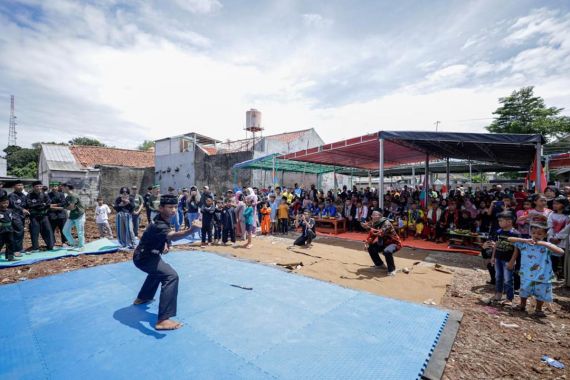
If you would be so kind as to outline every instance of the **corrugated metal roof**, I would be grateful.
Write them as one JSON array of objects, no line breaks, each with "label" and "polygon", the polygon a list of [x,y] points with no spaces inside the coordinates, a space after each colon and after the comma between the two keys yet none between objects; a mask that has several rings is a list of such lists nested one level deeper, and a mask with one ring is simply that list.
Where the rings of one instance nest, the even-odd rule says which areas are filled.
[{"label": "corrugated metal roof", "polygon": [[63,145],[41,144],[41,149],[46,161],[49,170],[74,171],[81,171],[82,169],[81,165],[77,162],[75,158],[71,152],[69,146]]}]

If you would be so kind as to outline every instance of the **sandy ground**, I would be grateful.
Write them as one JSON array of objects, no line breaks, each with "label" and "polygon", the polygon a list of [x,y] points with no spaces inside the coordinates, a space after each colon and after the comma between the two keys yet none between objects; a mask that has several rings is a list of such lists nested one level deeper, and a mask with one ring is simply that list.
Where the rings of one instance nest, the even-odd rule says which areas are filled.
[{"label": "sandy ground", "polygon": [[[371,263],[362,243],[321,236],[311,249],[286,249],[293,242],[290,238],[276,237],[258,237],[254,239],[252,249],[213,246],[204,249],[215,253],[272,265],[282,264],[286,270],[349,287],[387,296],[420,303],[430,301],[440,307],[462,311],[464,316],[443,376],[445,380],[467,379],[570,379],[570,290],[556,285],[554,289],[555,301],[548,307],[546,319],[535,319],[525,313],[516,312],[506,307],[486,305],[485,301],[493,294],[493,288],[485,283],[488,277],[480,258],[459,253],[422,251],[405,248],[396,254],[397,269],[409,268],[410,274],[400,272],[394,277],[386,277],[386,272],[368,270]],[[0,283],[5,284],[93,266],[130,260],[133,256],[129,251],[105,255],[84,255],[39,263],[33,265],[0,270]],[[566,363],[566,370],[555,369],[540,362],[540,357],[545,353]],[[88,241],[98,237],[94,223],[88,222],[86,226]],[[178,254],[177,250],[195,250],[201,248],[194,246],[179,246],[170,254]],[[443,272],[436,270],[435,264],[440,265]],[[502,327],[501,322],[510,326]]]},{"label": "sandy ground", "polygon": [[[452,271],[444,268],[436,268],[435,264],[424,262],[427,254],[419,251],[404,250],[395,258],[396,266],[399,270],[395,277],[388,277],[385,270],[377,270],[371,267],[372,262],[362,243],[355,242],[353,249],[323,243],[315,242],[311,248],[291,247],[292,239],[260,236],[253,239],[253,246],[250,250],[239,246],[208,246],[203,250],[217,253],[230,254],[235,257],[283,267],[300,274],[340,285],[394,298],[420,303],[425,301],[440,304],[445,293],[452,280]],[[403,268],[407,268],[406,273],[402,272]]]}]

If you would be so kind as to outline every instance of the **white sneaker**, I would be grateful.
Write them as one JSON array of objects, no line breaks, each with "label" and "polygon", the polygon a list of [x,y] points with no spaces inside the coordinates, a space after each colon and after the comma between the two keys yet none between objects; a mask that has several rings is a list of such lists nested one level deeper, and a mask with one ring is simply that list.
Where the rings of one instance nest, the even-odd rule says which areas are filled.
[{"label": "white sneaker", "polygon": [[396,271],[394,270],[395,271],[388,272],[388,273],[387,275],[391,277],[397,276],[396,275]]}]

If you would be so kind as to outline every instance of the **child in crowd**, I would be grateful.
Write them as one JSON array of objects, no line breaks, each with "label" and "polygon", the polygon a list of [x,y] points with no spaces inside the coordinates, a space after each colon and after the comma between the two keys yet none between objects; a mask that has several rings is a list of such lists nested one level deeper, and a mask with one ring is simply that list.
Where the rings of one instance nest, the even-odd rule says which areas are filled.
[{"label": "child in crowd", "polygon": [[[5,244],[6,248],[5,255],[6,261],[14,261],[18,260],[15,256],[14,252],[13,235],[14,232],[13,219],[14,218],[12,210],[8,209],[9,203],[7,193],[0,194],[0,252]],[[18,257],[22,257],[21,253],[18,253]]]},{"label": "child in crowd", "polygon": [[243,214],[245,221],[245,227],[247,238],[247,242],[244,248],[252,248],[252,234],[255,233],[256,226],[255,225],[254,214],[254,210],[252,204],[252,199],[248,196],[246,199],[246,207]]},{"label": "child in crowd", "polygon": [[222,237],[222,217],[223,205],[222,201],[219,200],[215,202],[214,221],[214,244],[219,245],[221,241]]},{"label": "child in crowd", "polygon": [[277,214],[280,201],[280,198],[279,200],[273,192],[269,196],[269,207],[271,207],[270,220],[271,218],[271,232],[273,233],[277,233],[278,231],[278,223]]},{"label": "child in crowd", "polygon": [[262,214],[261,227],[261,231],[263,235],[268,235],[271,231],[271,214],[272,210],[270,206],[269,202],[263,202],[263,205],[260,211],[261,216]]},{"label": "child in crowd", "polygon": [[211,197],[206,197],[204,205],[200,209],[202,217],[201,240],[201,248],[205,248],[206,238],[208,241],[208,245],[211,245],[212,241],[212,234],[213,222],[215,210],[215,206]]},{"label": "child in crowd", "polygon": [[508,238],[509,241],[515,243],[516,250],[508,265],[509,270],[515,269],[515,263],[520,253],[521,268],[519,273],[521,277],[521,286],[520,291],[521,303],[519,309],[526,312],[526,305],[528,297],[534,296],[536,300],[536,309],[534,315],[537,317],[545,317],[542,307],[545,302],[552,302],[552,283],[555,277],[552,268],[551,259],[553,255],[561,256],[565,253],[563,249],[551,243],[545,241],[547,235],[548,227],[546,223],[546,219],[539,221],[535,219],[530,225],[530,229],[531,238],[527,239],[512,237]]},{"label": "child in crowd", "polygon": [[235,208],[233,207],[231,198],[227,198],[223,209],[221,214],[222,232],[222,242],[225,246],[228,243],[228,237],[234,246],[236,242],[235,228],[236,224],[236,219]]},{"label": "child in crowd", "polygon": [[111,215],[111,210],[109,206],[105,204],[102,197],[97,197],[97,205],[95,210],[96,222],[99,232],[101,238],[106,238],[113,239],[113,234],[108,220],[110,213]]},{"label": "child in crowd", "polygon": [[492,300],[497,302],[502,300],[503,293],[505,293],[507,301],[512,303],[514,297],[513,268],[509,269],[508,265],[512,258],[515,248],[513,244],[506,239],[512,237],[520,237],[519,232],[513,228],[514,216],[512,213],[507,211],[498,214],[498,222],[500,229],[493,235],[495,240],[490,243],[493,250],[491,259],[491,263],[495,269],[495,285],[496,293]]},{"label": "child in crowd", "polygon": [[278,217],[280,230],[282,234],[287,234],[288,232],[289,216],[289,207],[287,203],[287,197],[283,196],[280,204],[278,208]]},{"label": "child in crowd", "polygon": [[[570,217],[567,215],[569,202],[566,196],[560,195],[552,201],[553,212],[549,214],[547,224],[549,229],[548,232],[548,241],[563,249],[566,247],[568,237],[570,230]],[[562,265],[564,258],[554,256],[552,259],[552,266],[554,272],[558,278],[563,278],[563,265]]]}]

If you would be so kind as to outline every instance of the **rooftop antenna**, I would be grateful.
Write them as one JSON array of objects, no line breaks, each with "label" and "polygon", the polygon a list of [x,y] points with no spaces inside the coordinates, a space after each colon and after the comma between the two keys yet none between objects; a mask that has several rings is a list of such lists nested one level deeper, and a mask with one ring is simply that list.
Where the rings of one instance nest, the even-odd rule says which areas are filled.
[{"label": "rooftop antenna", "polygon": [[11,95],[10,115],[9,124],[9,131],[8,146],[16,146],[17,144],[16,131],[16,127],[15,104],[15,99],[14,95]]}]

